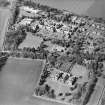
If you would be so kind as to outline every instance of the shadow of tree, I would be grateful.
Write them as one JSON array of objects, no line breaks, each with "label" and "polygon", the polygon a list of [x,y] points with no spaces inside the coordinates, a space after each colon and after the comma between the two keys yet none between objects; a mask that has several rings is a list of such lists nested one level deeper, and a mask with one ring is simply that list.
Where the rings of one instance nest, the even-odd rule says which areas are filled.
[{"label": "shadow of tree", "polygon": [[2,69],[5,65],[7,61],[8,57],[6,55],[5,57],[1,57],[0,60],[0,71],[2,71]]}]

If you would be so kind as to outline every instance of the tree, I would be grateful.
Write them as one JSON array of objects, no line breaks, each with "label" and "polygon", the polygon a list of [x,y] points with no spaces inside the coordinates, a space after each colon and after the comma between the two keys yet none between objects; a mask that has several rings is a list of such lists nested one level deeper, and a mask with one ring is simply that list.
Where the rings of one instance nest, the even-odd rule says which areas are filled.
[{"label": "tree", "polygon": [[58,80],[62,78],[64,73],[59,73],[57,79]]},{"label": "tree", "polygon": [[72,83],[73,86],[76,82],[78,78],[76,77],[74,77]]},{"label": "tree", "polygon": [[101,100],[101,105],[105,105],[105,98],[103,96]]},{"label": "tree", "polygon": [[48,94],[51,88],[47,83],[45,86],[45,90]]},{"label": "tree", "polygon": [[13,23],[14,25],[16,21],[20,12],[20,10],[18,6],[17,5],[13,14]]},{"label": "tree", "polygon": [[91,82],[90,84],[89,82],[89,86],[85,97],[83,103],[83,105],[86,105],[91,97],[91,96],[93,92],[97,82],[97,78],[94,78]]},{"label": "tree", "polygon": [[34,47],[30,50],[34,53],[36,53],[36,51]]},{"label": "tree", "polygon": [[55,92],[55,90],[53,89],[49,92],[48,96],[49,98],[53,98],[54,99],[56,97]]},{"label": "tree", "polygon": [[8,56],[4,56],[6,57],[1,57],[0,60],[0,71],[2,71],[3,65],[4,67],[8,58]]},{"label": "tree", "polygon": [[57,32],[55,27],[53,27],[53,32]]},{"label": "tree", "polygon": [[80,99],[82,94],[81,91],[78,91],[78,92],[74,94],[73,99]]},{"label": "tree", "polygon": [[56,57],[51,54],[52,55],[48,55],[48,60],[50,64],[54,66],[56,61]]},{"label": "tree", "polygon": [[69,75],[67,74],[64,78],[64,83],[69,79]]},{"label": "tree", "polygon": [[10,2],[6,0],[4,1],[5,0],[1,1],[0,2],[0,6],[6,7],[10,5]]},{"label": "tree", "polygon": [[84,64],[83,63],[83,58],[79,55],[77,55],[76,58],[76,63],[80,65]]}]

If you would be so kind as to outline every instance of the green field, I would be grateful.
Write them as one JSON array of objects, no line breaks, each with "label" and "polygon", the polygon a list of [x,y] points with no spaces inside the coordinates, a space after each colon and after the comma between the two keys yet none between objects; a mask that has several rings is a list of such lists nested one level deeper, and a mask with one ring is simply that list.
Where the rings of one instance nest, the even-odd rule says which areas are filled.
[{"label": "green field", "polygon": [[[9,58],[7,61],[5,66],[3,67],[1,72],[0,73],[0,105],[44,105],[43,102],[43,101],[39,101],[39,99],[32,98],[32,93],[33,95],[34,88],[43,66],[43,61],[37,60],[25,59]],[[46,105],[50,105],[45,102],[44,102],[45,104]]]},{"label": "green field", "polygon": [[0,8],[0,50],[1,50],[3,42],[4,36],[5,36],[5,32],[7,27],[8,19],[9,19],[10,11],[9,10]]}]

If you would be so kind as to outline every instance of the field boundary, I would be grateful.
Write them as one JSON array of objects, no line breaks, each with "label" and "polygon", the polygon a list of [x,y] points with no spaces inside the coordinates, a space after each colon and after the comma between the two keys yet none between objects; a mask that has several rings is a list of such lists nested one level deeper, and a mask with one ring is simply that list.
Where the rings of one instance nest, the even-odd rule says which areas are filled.
[{"label": "field boundary", "polygon": [[99,99],[97,105],[100,105],[101,100],[105,91],[105,85],[103,88]]},{"label": "field boundary", "polygon": [[68,103],[54,99],[52,99],[45,97],[47,98],[40,96],[36,96],[35,93],[32,95],[34,98],[38,98],[43,100],[52,102],[61,104],[64,105],[62,104],[69,105],[74,105],[76,104]]}]

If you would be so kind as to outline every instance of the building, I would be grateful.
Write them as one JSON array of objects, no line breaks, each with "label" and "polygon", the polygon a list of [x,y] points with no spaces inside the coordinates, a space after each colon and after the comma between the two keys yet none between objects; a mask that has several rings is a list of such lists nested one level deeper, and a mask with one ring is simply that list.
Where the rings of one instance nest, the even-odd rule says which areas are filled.
[{"label": "building", "polygon": [[65,48],[61,46],[55,45],[54,44],[51,50],[52,51],[56,51],[61,52],[65,50]]},{"label": "building", "polygon": [[23,9],[25,11],[36,14],[41,10],[37,9],[31,8],[27,6],[22,6],[21,9]]},{"label": "building", "polygon": [[31,23],[33,19],[28,18],[24,18],[19,24],[20,25],[27,25]]}]

